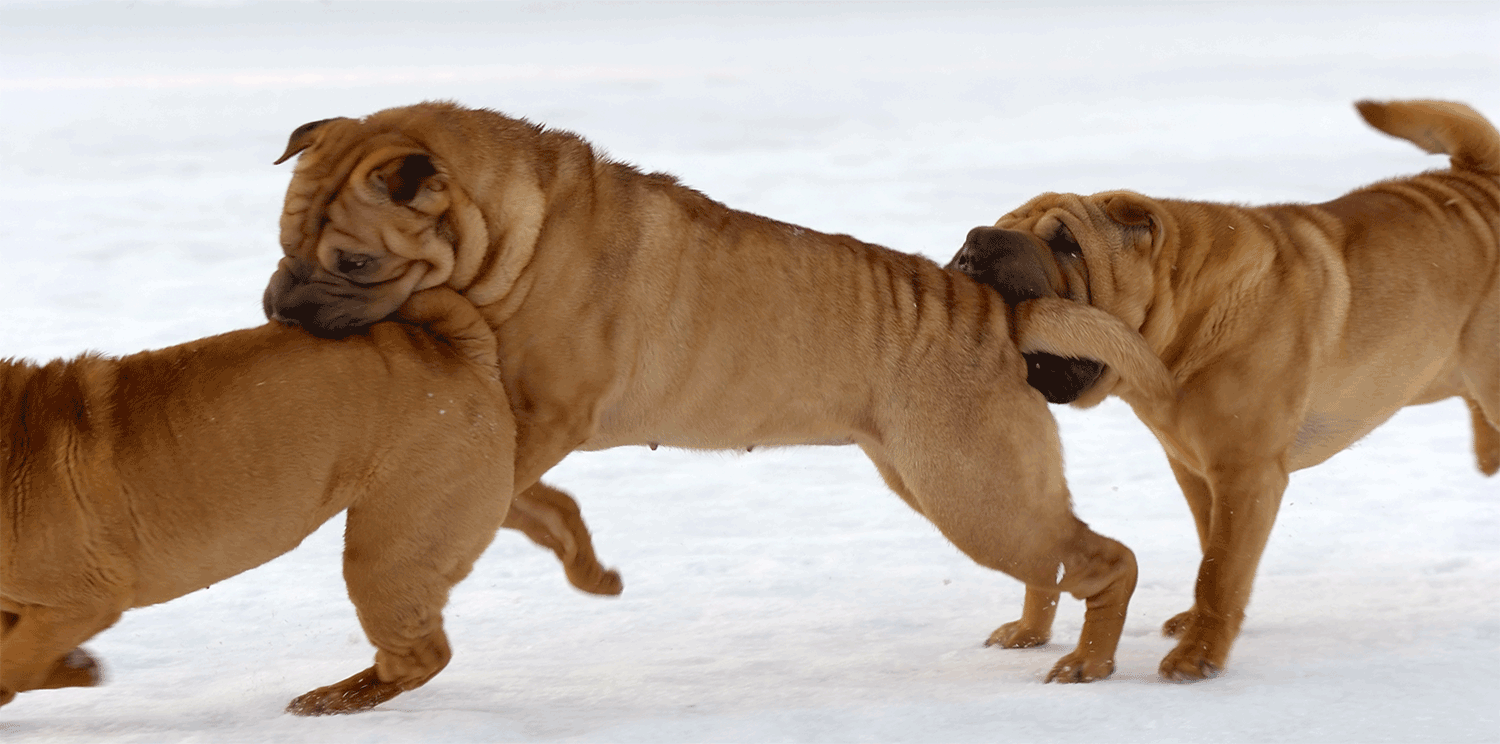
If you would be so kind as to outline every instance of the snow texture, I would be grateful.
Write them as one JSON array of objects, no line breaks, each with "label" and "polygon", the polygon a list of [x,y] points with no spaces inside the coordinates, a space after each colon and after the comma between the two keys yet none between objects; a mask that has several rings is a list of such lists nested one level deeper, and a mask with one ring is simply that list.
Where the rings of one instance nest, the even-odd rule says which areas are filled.
[{"label": "snow texture", "polygon": [[[270,166],[296,125],[442,97],[579,132],[616,158],[666,172],[736,208],[947,260],[966,234],[1039,192],[1133,188],[1150,194],[1247,202],[1323,200],[1378,179],[1446,164],[1367,128],[1352,110],[1356,98],[1456,98],[1500,119],[1500,3],[1488,2],[901,4],[278,3],[0,3],[0,355],[45,359],[88,351],[128,353],[261,323],[260,294],[278,256],[277,221],[290,166]],[[567,586],[555,561],[516,533],[502,531],[446,612],[456,658],[427,686],[362,715],[306,720],[281,713],[289,698],[367,667],[372,656],[340,582],[340,518],[277,561],[174,602],[134,611],[89,643],[110,675],[102,687],[25,693],[0,713],[5,742],[977,742],[1500,741],[1500,489],[1474,466],[1466,411],[1456,400],[1407,410],[1331,462],[1293,475],[1228,673],[1200,684],[1166,684],[1156,676],[1163,620],[1190,605],[1198,551],[1191,519],[1154,438],[1115,400],[1089,412],[1058,408],[1077,513],[1135,550],[1142,570],[1112,679],[1080,687],[1042,684],[1043,676],[1078,636],[1082,604],[1065,598],[1051,646],[1017,652],[981,647],[990,630],[1019,614],[1022,586],[970,562],[885,488],[856,448],[799,448],[734,455],[630,448],[570,457],[547,477],[578,496],[605,562],[621,567],[627,586],[620,599],[586,597]]]}]

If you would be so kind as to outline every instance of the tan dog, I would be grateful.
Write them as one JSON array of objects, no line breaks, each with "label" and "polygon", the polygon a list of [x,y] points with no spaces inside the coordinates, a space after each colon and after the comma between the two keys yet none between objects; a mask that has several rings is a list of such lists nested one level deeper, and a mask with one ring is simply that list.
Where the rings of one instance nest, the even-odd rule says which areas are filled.
[{"label": "tan dog", "polygon": [[301,152],[282,216],[283,259],[264,296],[268,315],[335,337],[387,316],[414,290],[443,285],[459,290],[478,307],[500,338],[500,373],[517,419],[517,509],[550,490],[537,479],[570,452],[637,444],[719,449],[806,444],[858,444],[893,489],[972,559],[1044,591],[1067,591],[1088,601],[1080,645],[1057,664],[1048,679],[1083,682],[1108,675],[1135,578],[1134,557],[1126,547],[1092,532],[1071,513],[1054,422],[1040,394],[1028,387],[1013,329],[1031,350],[1094,357],[1129,370],[1124,377],[1142,397],[1174,395],[1164,370],[1137,336],[1105,313],[1061,300],[1040,301],[1016,318],[992,291],[924,259],[728,209],[670,178],[599,158],[584,140],[487,111],[426,103],[353,119],[316,121],[293,132],[284,160]]},{"label": "tan dog", "polygon": [[[994,228],[976,228],[951,265],[1008,294],[1059,296],[1104,309],[1140,331],[1185,389],[1180,403],[1132,405],[1162,444],[1195,518],[1203,553],[1193,608],[1167,622],[1164,631],[1180,640],[1161,665],[1161,675],[1177,681],[1207,677],[1223,668],[1242,622],[1254,575],[1291,471],[1319,464],[1369,432],[1402,407],[1461,395],[1470,407],[1480,469],[1492,475],[1500,465],[1500,214],[1500,135],[1483,117],[1461,104],[1427,101],[1357,104],[1360,112],[1375,128],[1451,157],[1452,168],[1375,184],[1324,204],[1253,208],[1151,198],[1123,190],[1086,196],[1045,193],[1000,219]],[[1029,591],[1016,643],[1038,642],[1047,637],[1057,594]],[[1107,377],[1089,389],[1056,391],[1090,405],[1114,391]]]},{"label": "tan dog", "polygon": [[494,379],[494,335],[468,303],[445,289],[413,295],[401,317],[431,327],[437,339],[409,325],[386,323],[343,341],[322,341],[275,323],[115,360],[91,355],[44,365],[0,361],[0,444],[0,604],[4,620],[0,644],[0,704],[27,690],[96,684],[97,666],[79,644],[114,623],[126,609],[164,602],[243,572],[292,549],[327,519],[348,508],[344,574],[362,626],[377,650],[373,668],[295,699],[288,710],[304,715],[365,709],[426,682],[450,660],[441,614],[450,588],[465,576],[506,515],[513,481],[514,423],[503,390]]}]

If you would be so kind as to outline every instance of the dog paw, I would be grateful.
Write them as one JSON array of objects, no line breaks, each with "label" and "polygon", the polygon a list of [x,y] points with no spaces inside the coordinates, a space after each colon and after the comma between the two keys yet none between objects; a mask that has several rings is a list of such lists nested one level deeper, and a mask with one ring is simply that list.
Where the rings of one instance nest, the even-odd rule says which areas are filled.
[{"label": "dog paw", "polygon": [[1106,678],[1112,675],[1114,668],[1114,659],[1088,659],[1081,651],[1075,651],[1061,658],[1047,676],[1045,682],[1056,682],[1061,684],[1090,682]]},{"label": "dog paw", "polygon": [[1206,644],[1182,644],[1167,655],[1160,664],[1159,673],[1164,680],[1176,682],[1193,682],[1213,678],[1222,673],[1223,664],[1211,660]]},{"label": "dog paw", "polygon": [[615,596],[621,594],[623,590],[623,579],[617,570],[600,568],[590,574],[574,577],[570,575],[569,578],[576,588],[588,593],[605,596]]},{"label": "dog paw", "polygon": [[373,667],[338,683],[313,690],[294,699],[286,708],[286,712],[302,716],[316,716],[353,713],[369,709],[398,695],[404,691],[399,684],[381,682]]},{"label": "dog paw", "polygon": [[56,663],[42,687],[49,689],[72,687],[89,687],[99,685],[103,680],[102,668],[94,657],[82,648],[75,648]]},{"label": "dog paw", "polygon": [[1178,614],[1166,621],[1162,627],[1162,632],[1163,636],[1171,638],[1178,638],[1183,636],[1192,625],[1195,619],[1195,614],[1193,610],[1189,610]]},{"label": "dog paw", "polygon": [[1031,627],[1020,621],[1014,621],[1003,625],[992,633],[986,642],[985,646],[999,646],[1003,648],[1027,648],[1045,645],[1050,639],[1050,631],[1046,629],[1039,630]]}]

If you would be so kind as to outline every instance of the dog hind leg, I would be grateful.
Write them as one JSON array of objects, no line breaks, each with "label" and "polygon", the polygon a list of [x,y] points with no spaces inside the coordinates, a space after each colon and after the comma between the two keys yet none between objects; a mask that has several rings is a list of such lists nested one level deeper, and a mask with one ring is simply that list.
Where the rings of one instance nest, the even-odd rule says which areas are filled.
[{"label": "dog hind leg", "polygon": [[1467,396],[1463,397],[1470,411],[1473,434],[1473,441],[1477,464],[1482,473],[1491,477],[1500,471],[1500,430],[1489,422],[1478,402]]},{"label": "dog hind leg", "polygon": [[601,595],[619,595],[624,583],[616,570],[605,568],[597,559],[589,530],[574,499],[568,494],[539,482],[515,498],[502,526],[522,532],[539,546],[552,550],[563,565],[568,581],[581,591]]},{"label": "dog hind leg", "polygon": [[[1027,587],[1021,620],[1004,624],[990,635],[985,646],[998,645],[1004,648],[1023,648],[1043,645],[1050,640],[1051,629],[1060,596],[1059,592]],[[918,513],[922,513],[921,506],[900,477],[889,464],[866,449],[880,474],[890,488]]]},{"label": "dog hind leg", "polygon": [[1500,470],[1500,283],[1491,290],[1464,329],[1461,339],[1462,357],[1460,368],[1466,392],[1463,396],[1470,410],[1474,437],[1474,448],[1478,466],[1485,475],[1493,475]]},{"label": "dog hind leg", "polygon": [[0,637],[0,706],[10,702],[18,693],[30,690],[97,685],[102,678],[97,664],[92,656],[78,648],[79,644],[114,624],[124,611],[117,609],[73,609],[12,605],[4,612],[3,633]]},{"label": "dog hind leg", "polygon": [[[865,447],[890,484],[907,490],[901,497],[912,503],[958,548],[981,566],[999,570],[1021,581],[1043,601],[1064,590],[1086,601],[1085,621],[1078,646],[1055,665],[1046,680],[1062,682],[1086,682],[1109,677],[1137,572],[1133,553],[1122,544],[1094,533],[1073,515],[1062,473],[1055,424],[1042,406],[1032,427],[1015,422],[1002,427],[982,427],[979,436],[909,452],[903,446]],[[919,434],[923,424],[936,424],[947,431],[972,431],[963,427],[953,428],[940,419],[915,422],[905,430],[919,433],[912,441],[935,441]]]}]

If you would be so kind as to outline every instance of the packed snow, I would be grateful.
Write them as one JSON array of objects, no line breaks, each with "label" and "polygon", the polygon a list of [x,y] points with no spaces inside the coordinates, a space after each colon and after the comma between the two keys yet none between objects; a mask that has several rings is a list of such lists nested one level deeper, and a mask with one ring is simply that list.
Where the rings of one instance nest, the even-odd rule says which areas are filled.
[{"label": "packed snow", "polygon": [[[1500,119],[1500,6],[1493,2],[884,4],[347,3],[0,3],[0,355],[37,359],[155,348],[263,322],[259,296],[278,256],[277,221],[290,166],[272,167],[291,129],[307,121],[444,97],[581,133],[616,158],[665,172],[733,207],[946,260],[971,226],[987,224],[1037,192],[1133,188],[1150,194],[1247,202],[1323,200],[1370,181],[1446,164],[1364,126],[1350,106],[1356,98],[1456,98]],[[268,565],[164,605],[133,611],[87,645],[108,667],[103,687],[24,693],[0,712],[5,742],[847,742],[1500,741],[1500,488],[1474,467],[1467,412],[1457,400],[1407,410],[1331,462],[1293,475],[1228,672],[1201,684],[1169,684],[1157,678],[1162,621],[1190,605],[1199,551],[1190,517],[1156,442],[1119,401],[1085,411],[1056,407],[1078,514],[1137,553],[1141,574],[1112,679],[1073,687],[1041,682],[1080,631],[1082,604],[1065,598],[1051,645],[1023,651],[982,647],[991,629],[1018,616],[1023,588],[1011,578],[973,565],[888,490],[856,448],[798,448],[732,455],[632,448],[571,456],[546,478],[578,497],[604,560],[624,572],[625,594],[605,600],[571,590],[550,554],[503,530],[446,610],[455,660],[426,686],[363,714],[306,720],[281,712],[291,697],[367,667],[372,659],[340,580],[341,519]]]}]

